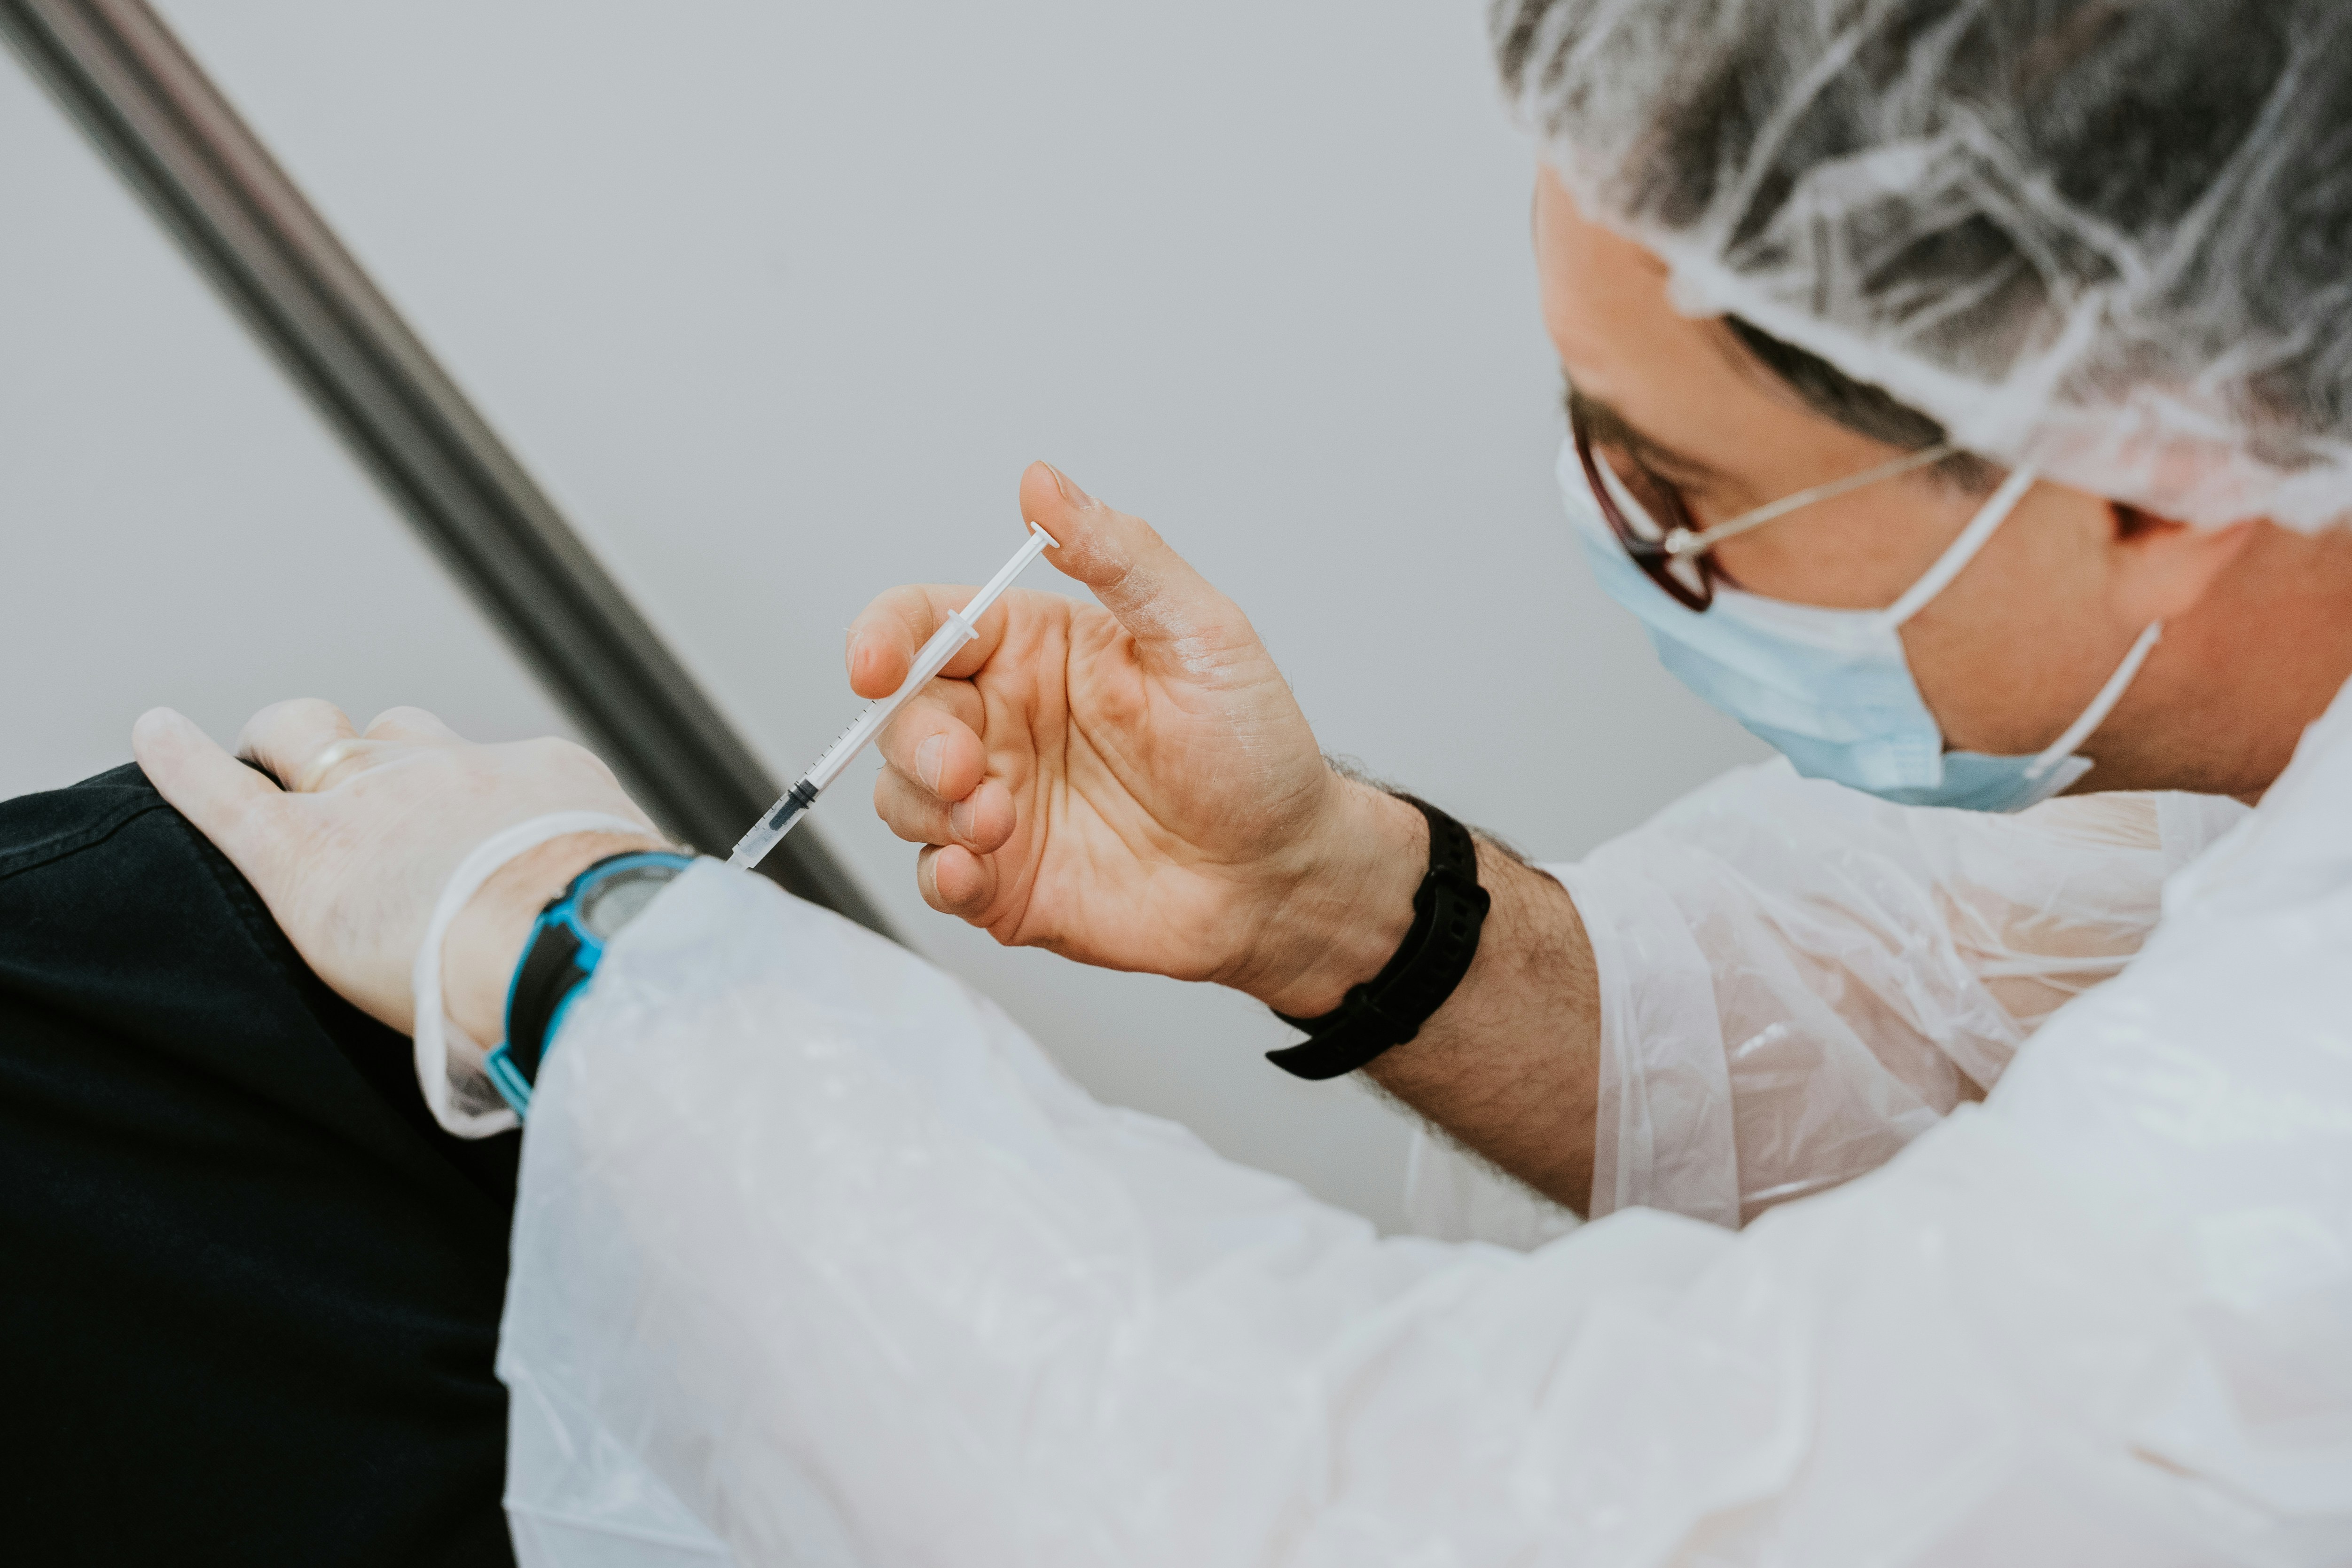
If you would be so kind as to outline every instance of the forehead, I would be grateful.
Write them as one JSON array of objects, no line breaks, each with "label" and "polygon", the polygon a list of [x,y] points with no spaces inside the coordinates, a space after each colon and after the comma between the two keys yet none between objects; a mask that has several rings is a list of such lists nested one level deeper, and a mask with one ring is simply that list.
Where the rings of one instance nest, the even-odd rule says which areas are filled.
[{"label": "forehead", "polygon": [[1650,441],[1723,472],[1764,500],[1817,481],[1823,474],[1883,459],[1885,450],[1815,412],[1746,355],[1719,320],[1683,316],[1669,302],[1667,266],[1645,247],[1588,219],[1548,169],[1537,176],[1534,236],[1545,323],[1570,383],[1581,396],[1605,404]]},{"label": "forehead", "polygon": [[1535,242],[1544,320],[1570,381],[1582,394],[1615,405],[1630,416],[1648,387],[1660,381],[1710,382],[1738,375],[1717,324],[1680,315],[1668,303],[1668,270],[1663,260],[1636,243],[1586,219],[1548,168],[1538,173],[1534,210]]},{"label": "forehead", "polygon": [[1670,363],[1720,356],[1705,342],[1701,323],[1675,313],[1667,299],[1668,268],[1654,253],[1585,218],[1549,169],[1538,172],[1534,207],[1534,236],[1544,321],[1565,368],[1581,392],[1613,403],[1640,384],[1643,377],[1627,373],[1663,355]]}]

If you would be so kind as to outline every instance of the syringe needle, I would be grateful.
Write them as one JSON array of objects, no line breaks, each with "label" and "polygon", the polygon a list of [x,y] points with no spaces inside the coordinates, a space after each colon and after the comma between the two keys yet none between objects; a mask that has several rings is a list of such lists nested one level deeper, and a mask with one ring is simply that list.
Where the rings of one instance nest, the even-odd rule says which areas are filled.
[{"label": "syringe needle", "polygon": [[809,807],[915,694],[923,689],[960,648],[979,636],[973,624],[1038,555],[1058,542],[1033,521],[1031,534],[1018,552],[961,609],[950,614],[919,652],[907,678],[892,694],[871,703],[743,837],[728,858],[730,867],[751,868],[805,816]]}]

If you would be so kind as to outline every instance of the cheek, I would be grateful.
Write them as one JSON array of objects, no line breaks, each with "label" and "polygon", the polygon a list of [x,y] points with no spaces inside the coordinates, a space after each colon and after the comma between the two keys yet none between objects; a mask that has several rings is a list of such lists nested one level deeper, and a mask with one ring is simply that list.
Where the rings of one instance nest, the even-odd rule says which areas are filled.
[{"label": "cheek", "polygon": [[1716,558],[1730,580],[1752,594],[1786,602],[1838,609],[1872,610],[1892,604],[1924,569],[1916,563],[1921,554],[1931,561],[1937,546],[1931,538],[1914,550],[1889,551],[1889,531],[1873,521],[1840,529],[1825,519],[1810,519],[1805,529],[1767,527],[1751,535],[1732,539],[1717,548]]},{"label": "cheek", "polygon": [[[1725,542],[1716,554],[1720,564],[1742,587],[1767,597],[1839,609],[1880,609],[1895,603],[1936,563],[1975,511],[1965,500],[1891,486],[1821,501],[1795,515]],[[1814,472],[1855,472],[1870,463],[1850,458],[1821,463]]]},{"label": "cheek", "polygon": [[2085,580],[2081,563],[2023,529],[2011,536],[2006,529],[1948,589],[1904,626],[1902,634],[1913,676],[1951,748],[2014,756],[2040,751],[2075,718],[2108,672],[2098,666],[2105,640],[2104,618],[2096,614],[2097,584]]},{"label": "cheek", "polygon": [[1906,657],[1913,677],[1941,730],[1948,748],[2007,755],[2034,750],[2044,727],[2039,723],[2038,704],[2028,698],[2035,669],[2022,637],[2025,618],[1991,617],[1966,626],[1943,616],[1932,619],[1924,613],[1902,628]]}]

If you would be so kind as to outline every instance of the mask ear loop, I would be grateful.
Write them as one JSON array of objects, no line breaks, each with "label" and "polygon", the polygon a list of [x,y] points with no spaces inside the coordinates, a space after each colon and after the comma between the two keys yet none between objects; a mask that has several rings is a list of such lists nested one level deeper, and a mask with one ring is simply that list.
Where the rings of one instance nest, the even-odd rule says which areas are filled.
[{"label": "mask ear loop", "polygon": [[2118,668],[2078,719],[2024,770],[2024,778],[2034,781],[2074,754],[2118,702],[2161,637],[2164,623],[2157,622],[2146,626]]},{"label": "mask ear loop", "polygon": [[2032,468],[2014,469],[1938,560],[1892,605],[1879,615],[1882,626],[1889,630],[1899,627],[1933,599],[1965,568],[2008,517],[2039,476]]}]

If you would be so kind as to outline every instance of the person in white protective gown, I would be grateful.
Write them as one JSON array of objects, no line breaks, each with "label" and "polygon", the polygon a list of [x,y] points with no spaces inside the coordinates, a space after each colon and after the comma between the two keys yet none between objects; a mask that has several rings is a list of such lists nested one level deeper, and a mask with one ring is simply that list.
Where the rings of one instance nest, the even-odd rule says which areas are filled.
[{"label": "person in white protective gown", "polygon": [[[1564,493],[1593,567],[1678,674],[1784,753],[1717,781],[1573,867],[1536,868],[1479,839],[1476,951],[1397,1042],[1355,1064],[1439,1130],[1416,1155],[1421,1236],[1393,1237],[1075,1088],[990,1004],[890,944],[712,861],[694,863],[615,934],[548,1043],[530,1106],[500,1371],[514,1393],[508,1507],[526,1563],[2337,1564],[2352,1561],[2352,322],[2336,279],[2352,212],[2336,131],[2352,114],[2352,19],[2326,5],[1498,0],[1492,25],[1506,86],[1541,139],[1535,237],[1548,327],[1571,385]],[[1233,984],[1322,1035],[1408,942],[1444,819],[1331,768],[1246,619],[1150,529],[1035,465],[1020,500],[1100,606],[1016,592],[886,738],[877,796],[933,908],[1080,961]],[[562,742],[472,747],[414,710],[353,728],[323,702],[258,714],[242,742],[283,790],[161,710],[133,737],[150,777],[234,859],[331,984],[415,1037],[426,1096],[454,1129],[512,1125],[485,1066],[537,910],[584,868],[659,841],[600,765]],[[852,683],[886,691],[958,591],[902,588],[852,628]]]}]

